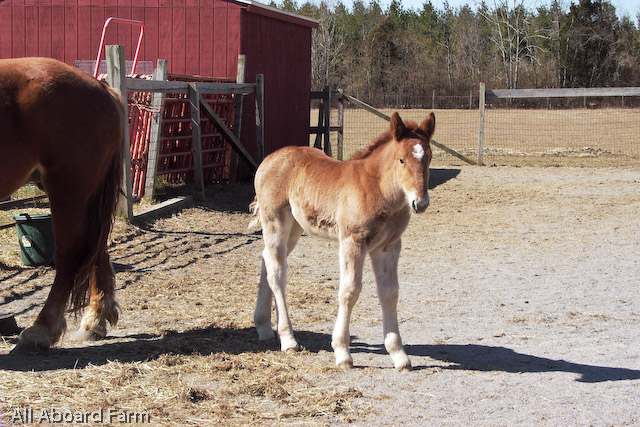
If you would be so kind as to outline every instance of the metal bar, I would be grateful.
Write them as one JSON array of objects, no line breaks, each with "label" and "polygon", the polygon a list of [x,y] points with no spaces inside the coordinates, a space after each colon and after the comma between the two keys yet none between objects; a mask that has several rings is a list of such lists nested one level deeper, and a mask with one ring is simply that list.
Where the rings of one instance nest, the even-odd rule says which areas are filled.
[{"label": "metal bar", "polygon": [[98,50],[96,60],[96,64],[94,70],[94,77],[97,78],[99,70],[100,62],[104,45],[104,41],[106,33],[106,29],[111,22],[115,22],[135,26],[140,26],[140,32],[135,54],[132,66],[132,74],[134,73],[137,66],[141,44],[144,34],[145,27],[144,22],[140,21],[111,17],[105,21],[102,32]]}]

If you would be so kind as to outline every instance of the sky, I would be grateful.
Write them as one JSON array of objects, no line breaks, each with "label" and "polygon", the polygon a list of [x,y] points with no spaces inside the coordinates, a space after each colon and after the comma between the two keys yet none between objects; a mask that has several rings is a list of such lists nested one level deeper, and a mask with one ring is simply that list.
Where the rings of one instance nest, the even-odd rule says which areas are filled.
[{"label": "sky", "polygon": [[[640,12],[640,0],[609,0],[609,2],[615,6],[619,16],[629,15],[635,23],[636,17]],[[476,4],[480,2],[479,0],[448,0],[449,6],[456,9],[466,4],[470,5],[474,10]],[[425,0],[400,0],[401,4],[407,9],[421,9]],[[537,0],[524,2],[527,6],[548,5],[551,1]],[[436,9],[444,9],[445,0],[430,0]],[[378,0],[382,6],[387,6],[392,0]],[[577,4],[578,0],[563,0],[568,5],[572,2]],[[351,0],[342,0],[345,5],[350,6],[352,2]],[[486,4],[490,6],[493,4],[493,0],[485,0]],[[365,0],[365,4],[369,2]],[[508,1],[512,4],[512,0]]]}]

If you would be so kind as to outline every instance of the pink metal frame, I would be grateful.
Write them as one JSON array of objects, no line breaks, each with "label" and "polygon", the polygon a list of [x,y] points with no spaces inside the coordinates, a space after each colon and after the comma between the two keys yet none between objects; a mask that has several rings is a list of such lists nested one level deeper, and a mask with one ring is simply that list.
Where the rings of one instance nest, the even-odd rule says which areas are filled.
[{"label": "pink metal frame", "polygon": [[106,20],[103,28],[100,42],[97,54],[96,63],[94,71],[94,78],[98,76],[99,69],[102,53],[104,46],[104,42],[106,31],[108,26],[111,22],[115,22],[140,27],[140,32],[136,49],[133,61],[132,72],[136,72],[135,71],[138,61],[139,53],[145,29],[145,25],[142,21],[138,21],[119,18],[111,17]]}]

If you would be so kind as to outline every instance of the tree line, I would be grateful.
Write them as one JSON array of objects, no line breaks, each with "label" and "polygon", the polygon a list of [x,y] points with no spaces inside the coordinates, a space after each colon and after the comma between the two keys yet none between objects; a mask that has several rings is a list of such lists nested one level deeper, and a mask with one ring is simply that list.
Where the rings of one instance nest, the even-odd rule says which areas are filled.
[{"label": "tree line", "polygon": [[549,4],[532,9],[520,0],[495,0],[491,6],[484,1],[473,7],[451,8],[446,3],[442,11],[427,0],[419,10],[403,8],[399,0],[394,0],[384,9],[377,0],[355,0],[350,8],[341,3],[307,2],[300,5],[294,0],[284,0],[273,5],[279,8],[317,19],[320,26],[313,32],[312,51],[312,86],[315,91],[326,86],[345,89],[348,93],[377,105],[398,104],[412,96],[430,97],[434,91],[440,96],[476,93],[479,82],[485,82],[488,88],[551,88],[640,86],[640,33],[636,22],[627,16],[619,18],[613,5],[605,0],[580,0],[567,6],[562,1],[552,0]]}]

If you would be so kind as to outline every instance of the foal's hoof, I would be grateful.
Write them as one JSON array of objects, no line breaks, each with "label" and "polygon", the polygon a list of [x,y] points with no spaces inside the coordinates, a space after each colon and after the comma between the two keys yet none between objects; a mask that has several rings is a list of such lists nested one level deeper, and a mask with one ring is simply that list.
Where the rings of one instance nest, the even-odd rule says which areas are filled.
[{"label": "foal's hoof", "polygon": [[343,370],[348,370],[353,368],[353,361],[344,361],[338,364],[337,363],[337,368]]},{"label": "foal's hoof", "polygon": [[407,360],[401,363],[396,364],[395,369],[401,372],[408,372],[412,370],[411,362],[407,359]]},{"label": "foal's hoof", "polygon": [[284,350],[285,354],[293,354],[299,352],[301,349],[299,345],[295,346],[297,347],[288,348]]}]

